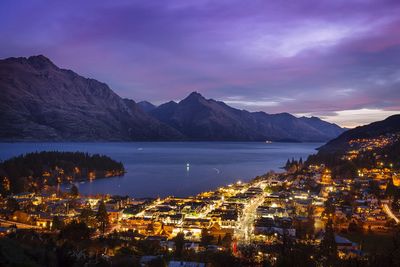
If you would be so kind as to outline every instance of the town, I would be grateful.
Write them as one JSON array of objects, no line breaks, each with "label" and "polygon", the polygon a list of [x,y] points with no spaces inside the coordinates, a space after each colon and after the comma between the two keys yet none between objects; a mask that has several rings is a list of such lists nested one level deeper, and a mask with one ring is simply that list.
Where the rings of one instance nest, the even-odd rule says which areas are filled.
[{"label": "town", "polygon": [[[183,266],[205,266],[204,257],[197,256],[205,253],[229,255],[233,261],[238,260],[257,265],[267,262],[274,267],[283,261],[281,248],[293,251],[296,246],[304,246],[302,252],[308,266],[321,262],[326,266],[334,266],[333,262],[343,260],[366,260],[373,250],[366,250],[373,244],[362,237],[380,236],[383,240],[393,237],[399,222],[399,196],[400,176],[392,164],[377,156],[376,167],[358,169],[356,178],[340,179],[332,178],[332,172],[326,165],[307,165],[301,160],[288,160],[283,173],[270,172],[247,182],[241,181],[190,197],[181,198],[172,196],[161,199],[137,199],[129,197],[104,195],[86,196],[79,194],[78,187],[73,184],[69,192],[63,192],[53,187],[38,193],[28,192],[0,198],[0,237],[21,239],[25,234],[59,235],[71,240],[82,240],[86,235],[89,240],[115,240],[102,245],[86,244],[72,256],[87,260],[111,262],[122,252],[138,256],[136,260],[140,266],[152,266],[151,262],[160,261],[175,267],[178,261]],[[361,150],[369,150],[363,145],[357,147]],[[370,144],[375,144],[380,140],[371,140]],[[388,143],[386,137],[380,141]],[[353,151],[355,141],[351,141]],[[139,246],[151,246],[144,249]]]}]

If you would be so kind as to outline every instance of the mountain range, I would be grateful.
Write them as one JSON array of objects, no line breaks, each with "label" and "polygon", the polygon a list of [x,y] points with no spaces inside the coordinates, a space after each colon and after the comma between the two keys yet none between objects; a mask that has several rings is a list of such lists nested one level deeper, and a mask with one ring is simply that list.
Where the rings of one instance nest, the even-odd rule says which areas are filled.
[{"label": "mountain range", "polygon": [[93,79],[83,77],[70,70],[60,68],[44,56],[40,55],[27,58],[8,58],[0,61],[0,141],[85,141],[183,140],[220,141],[266,141],[323,142],[336,137],[346,130],[336,125],[326,122],[315,117],[308,118],[304,117],[298,118],[288,113],[270,114],[236,109],[227,105],[223,102],[205,98],[196,91],[178,103],[171,101],[157,107],[146,100],[138,103],[130,99],[123,99],[111,90],[106,84]]},{"label": "mountain range", "polygon": [[160,122],[141,110],[133,100],[123,99],[113,92],[107,85],[96,80],[82,77],[70,70],[60,69],[44,56],[34,56],[27,58],[10,58],[0,61],[0,86],[1,90],[0,99],[0,140],[70,140],[76,141],[99,140],[122,141],[137,140],[171,140],[184,138],[179,132],[167,125]]},{"label": "mountain range", "polygon": [[323,121],[316,117],[308,118],[303,117],[298,118],[288,113],[273,114],[269,114],[262,112],[251,112],[230,107],[223,102],[205,98],[197,92],[193,92],[187,97],[178,103],[171,101],[150,110],[149,114],[156,118],[160,121],[167,124],[193,140],[229,140],[236,141],[245,140],[258,141],[262,140],[283,141],[326,141],[337,136],[344,130],[336,125]]}]

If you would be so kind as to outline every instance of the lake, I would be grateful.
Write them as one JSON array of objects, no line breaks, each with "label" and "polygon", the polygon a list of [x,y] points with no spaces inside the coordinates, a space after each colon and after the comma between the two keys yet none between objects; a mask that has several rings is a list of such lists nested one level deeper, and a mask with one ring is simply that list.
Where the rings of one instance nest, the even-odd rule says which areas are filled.
[{"label": "lake", "polygon": [[128,142],[124,143],[0,143],[0,160],[4,160],[17,155],[37,151],[79,151],[103,154],[123,163],[127,172],[123,177],[108,178],[77,184],[81,193],[88,194],[105,193],[123,195],[129,195],[133,197],[164,197],[169,195],[180,196],[189,196],[240,180],[247,181],[258,175],[264,174],[270,170],[282,171],[281,167],[285,164],[288,158],[303,159],[316,152],[316,148],[322,145],[321,143],[276,143],[268,144],[261,142]]}]

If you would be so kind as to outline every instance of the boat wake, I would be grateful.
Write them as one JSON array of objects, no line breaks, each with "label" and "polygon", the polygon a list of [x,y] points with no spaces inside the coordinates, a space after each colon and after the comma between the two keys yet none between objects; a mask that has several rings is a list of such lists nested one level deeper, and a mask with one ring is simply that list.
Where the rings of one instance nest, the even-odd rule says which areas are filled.
[{"label": "boat wake", "polygon": [[216,168],[213,168],[213,170],[214,170],[218,173],[216,174],[220,174],[220,170]]}]

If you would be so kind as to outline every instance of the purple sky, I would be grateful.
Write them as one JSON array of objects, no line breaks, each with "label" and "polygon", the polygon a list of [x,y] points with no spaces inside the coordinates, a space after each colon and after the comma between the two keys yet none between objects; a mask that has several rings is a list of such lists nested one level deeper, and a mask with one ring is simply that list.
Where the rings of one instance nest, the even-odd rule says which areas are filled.
[{"label": "purple sky", "polygon": [[179,100],[195,89],[206,97],[222,100],[233,106],[255,111],[262,110],[270,113],[289,112],[299,115],[316,115],[344,126],[353,126],[381,119],[391,114],[400,113],[400,1],[339,0],[247,1],[206,1],[200,0],[160,1],[78,1],[2,0],[0,4],[0,58],[44,54],[61,67],[71,69],[82,75],[108,83],[119,95],[139,101],[148,100],[156,104],[171,100]]}]

